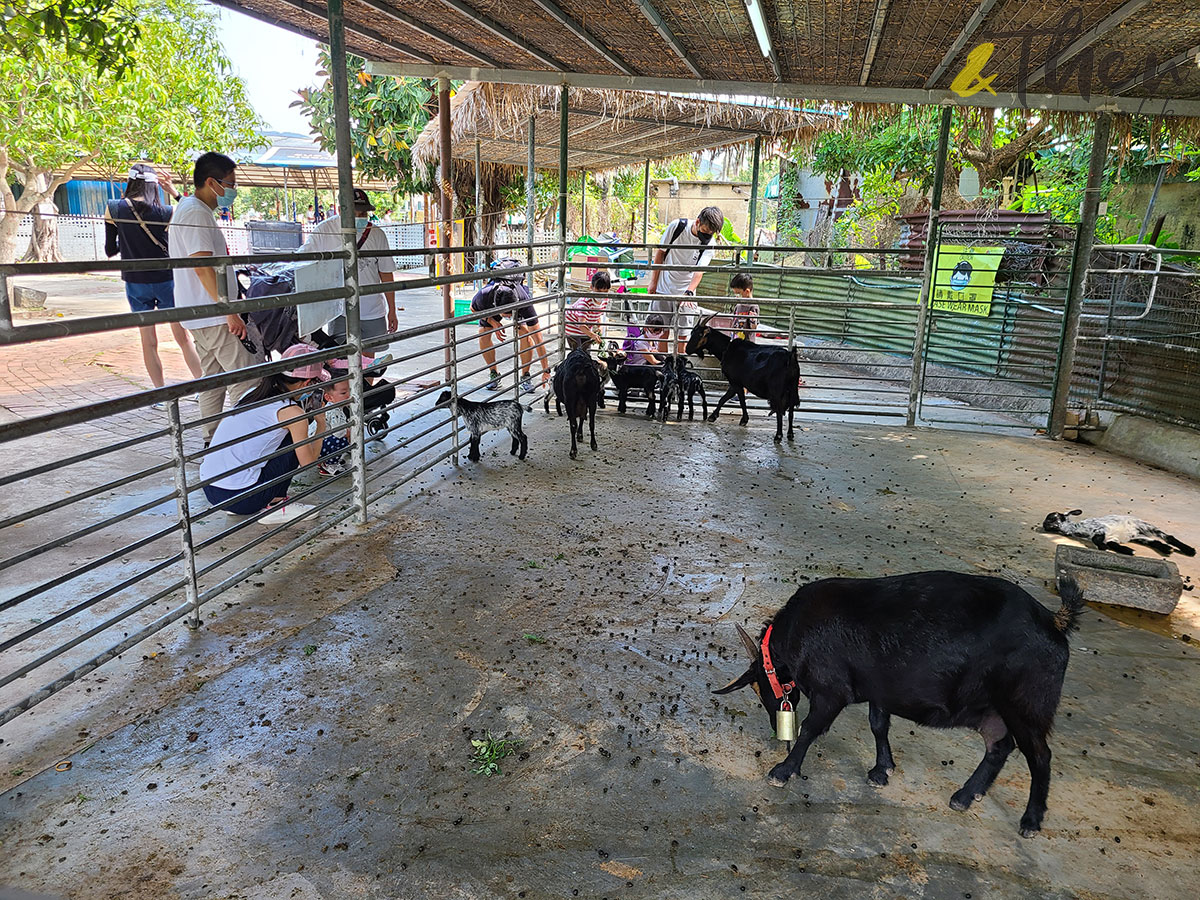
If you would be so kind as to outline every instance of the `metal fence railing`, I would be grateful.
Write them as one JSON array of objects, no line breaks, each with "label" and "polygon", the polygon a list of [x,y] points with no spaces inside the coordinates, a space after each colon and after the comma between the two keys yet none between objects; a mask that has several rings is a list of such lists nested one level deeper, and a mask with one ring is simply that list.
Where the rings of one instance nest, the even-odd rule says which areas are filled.
[{"label": "metal fence railing", "polygon": [[[325,431],[306,421],[316,407],[304,409],[304,436],[292,444],[271,446],[247,468],[295,451],[298,465],[276,477],[291,499],[313,506],[294,521],[268,527],[262,515],[226,516],[227,500],[207,496],[222,474],[211,470],[224,439],[205,447],[204,432],[235,413],[205,420],[189,400],[194,394],[272,375],[304,360],[266,361],[247,369],[77,406],[0,426],[0,447],[6,459],[0,485],[0,726],[126,650],[181,619],[195,623],[210,601],[347,519],[363,523],[383,499],[427,470],[457,456],[464,443],[457,398],[479,395],[492,376],[479,338],[501,330],[480,324],[477,313],[428,320],[376,338],[363,338],[356,308],[361,295],[468,284],[480,276],[474,272],[359,286],[354,243],[337,252],[287,255],[290,260],[341,260],[346,284],[325,290],[148,312],[12,323],[6,284],[25,275],[146,268],[237,267],[280,259],[280,255],[0,266],[0,347],[168,322],[343,299],[347,303],[348,337],[309,354],[310,361],[348,360],[331,387]],[[707,273],[698,297],[656,297],[660,301],[697,302],[715,328],[753,333],[759,342],[795,348],[801,364],[800,415],[849,421],[905,421],[913,412],[911,392],[918,366],[941,366],[957,377],[986,370],[988,390],[1021,378],[1031,362],[1014,355],[1010,337],[1021,329],[1005,325],[1003,354],[937,358],[951,348],[917,335],[919,275],[900,275],[892,257],[880,268],[750,264],[746,248],[733,249],[729,260],[775,295],[761,298],[758,323],[735,322],[726,280],[733,268]],[[532,285],[540,324],[513,355],[503,383],[518,397],[527,359],[540,347],[551,365],[564,358],[569,303],[595,294],[569,276],[568,244],[547,241],[478,247],[371,251],[360,255],[512,255],[526,264],[505,274],[523,274]],[[644,324],[652,297],[613,292],[602,328],[606,341],[619,345]],[[332,433],[349,436],[350,467],[317,475],[329,456],[316,451]],[[710,411],[728,385],[710,357],[694,363],[705,381]],[[670,332],[657,353],[683,348],[691,322],[671,311]],[[971,421],[987,425],[1004,406],[997,400]],[[594,268],[626,269],[628,261],[588,263]],[[651,265],[643,260],[638,268],[679,271],[688,267]],[[450,408],[436,402],[442,389],[451,391]],[[1028,297],[1012,299],[1017,320]],[[495,310],[516,319],[517,303]],[[648,255],[656,245],[637,245],[634,252]],[[750,408],[763,412],[766,404],[751,397]],[[735,401],[725,411],[741,414]]]},{"label": "metal fence railing", "polygon": [[[362,339],[355,310],[359,296],[387,291],[401,292],[471,279],[469,274],[361,286],[348,276],[345,286],[294,294],[140,313],[125,313],[12,324],[7,283],[23,275],[146,268],[213,266],[218,271],[281,259],[275,255],[193,259],[0,266],[0,347],[146,325],[342,299],[347,302],[348,338],[302,357],[263,362],[253,367],[10,422],[0,428],[0,449],[7,461],[0,488],[0,726],[180,619],[196,625],[206,603],[348,518],[364,522],[370,506],[440,462],[456,456],[462,443],[462,424],[454,408],[436,404],[436,393],[446,386],[456,399],[480,391],[488,369],[478,345],[481,328],[470,316],[430,321],[374,339]],[[237,497],[214,500],[205,490],[237,470],[209,471],[228,443],[218,424],[255,408],[253,402],[205,419],[190,400],[198,392],[258,381],[299,364],[345,359],[349,367],[324,386],[326,402],[306,405],[300,416],[238,436],[245,441],[279,429],[280,437],[265,454],[238,465],[263,471],[292,452],[297,460],[278,476],[255,485],[312,507],[291,521],[268,526],[266,508],[245,516],[224,514]],[[547,291],[534,296],[547,324],[525,341],[528,348],[558,353],[559,292]],[[351,247],[338,252],[288,255],[290,261],[352,258]],[[308,388],[260,402],[284,406],[304,401]],[[283,436],[283,427],[299,422],[309,436],[293,443]],[[324,451],[327,437],[350,434],[349,448]],[[560,268],[556,260],[511,271],[528,275]],[[519,391],[521,355],[514,353],[513,392]],[[334,457],[350,455],[350,467],[325,467]],[[386,347],[391,357],[372,366],[370,357]],[[130,414],[157,424],[132,429]],[[498,307],[495,313],[511,315],[519,304]],[[312,421],[319,406],[325,430]],[[203,437],[217,423],[210,446]]]},{"label": "metal fence railing", "polygon": [[1087,277],[1071,394],[1074,403],[1092,409],[1132,413],[1161,421],[1200,428],[1200,342],[1200,252],[1157,248],[1150,246],[1109,245],[1095,247]]}]

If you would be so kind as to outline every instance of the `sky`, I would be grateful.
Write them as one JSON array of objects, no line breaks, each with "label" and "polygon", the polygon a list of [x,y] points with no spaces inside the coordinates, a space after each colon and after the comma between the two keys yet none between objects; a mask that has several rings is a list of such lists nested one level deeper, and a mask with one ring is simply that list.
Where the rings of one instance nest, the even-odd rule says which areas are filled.
[{"label": "sky", "polygon": [[308,119],[296,108],[289,108],[289,104],[297,99],[297,89],[317,84],[317,44],[309,39],[230,10],[208,5],[220,18],[219,39],[236,72],[246,83],[251,106],[267,124],[269,130],[310,134]]}]

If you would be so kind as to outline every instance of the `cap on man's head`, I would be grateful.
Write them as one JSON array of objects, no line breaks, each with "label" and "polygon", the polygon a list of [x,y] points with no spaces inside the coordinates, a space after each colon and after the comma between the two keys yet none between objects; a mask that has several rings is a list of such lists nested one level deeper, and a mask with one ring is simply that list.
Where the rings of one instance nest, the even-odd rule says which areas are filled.
[{"label": "cap on man's head", "polygon": [[353,190],[353,204],[356,209],[374,210],[375,208],[371,202],[365,190],[357,188]]}]

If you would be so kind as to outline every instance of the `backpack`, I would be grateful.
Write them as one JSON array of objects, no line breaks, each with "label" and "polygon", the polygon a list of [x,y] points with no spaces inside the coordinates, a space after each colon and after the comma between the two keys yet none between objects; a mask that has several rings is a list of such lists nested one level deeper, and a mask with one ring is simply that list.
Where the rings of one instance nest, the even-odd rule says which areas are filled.
[{"label": "backpack", "polygon": [[[276,351],[281,354],[289,347],[299,342],[297,312],[294,306],[281,307],[254,311],[244,315],[251,340],[266,353]],[[294,271],[290,268],[274,267],[275,271],[269,271],[264,268],[251,271],[249,287],[246,292],[247,299],[295,293]]]},{"label": "backpack", "polygon": [[491,283],[498,283],[505,282],[515,284],[523,284],[525,280],[524,272],[508,275],[504,274],[504,270],[523,267],[521,261],[511,257],[501,257],[492,262],[489,268],[493,273],[489,279]]}]

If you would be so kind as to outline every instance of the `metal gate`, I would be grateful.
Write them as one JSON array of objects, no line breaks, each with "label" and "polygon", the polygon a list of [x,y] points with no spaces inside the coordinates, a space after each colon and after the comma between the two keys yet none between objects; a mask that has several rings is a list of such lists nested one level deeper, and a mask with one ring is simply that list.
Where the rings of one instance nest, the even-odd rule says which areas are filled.
[{"label": "metal gate", "polygon": [[1048,428],[1054,384],[1061,351],[1071,255],[1075,237],[1072,226],[1055,225],[1034,234],[950,223],[938,229],[940,251],[936,259],[923,338],[916,423],[948,427],[1038,430]]}]

